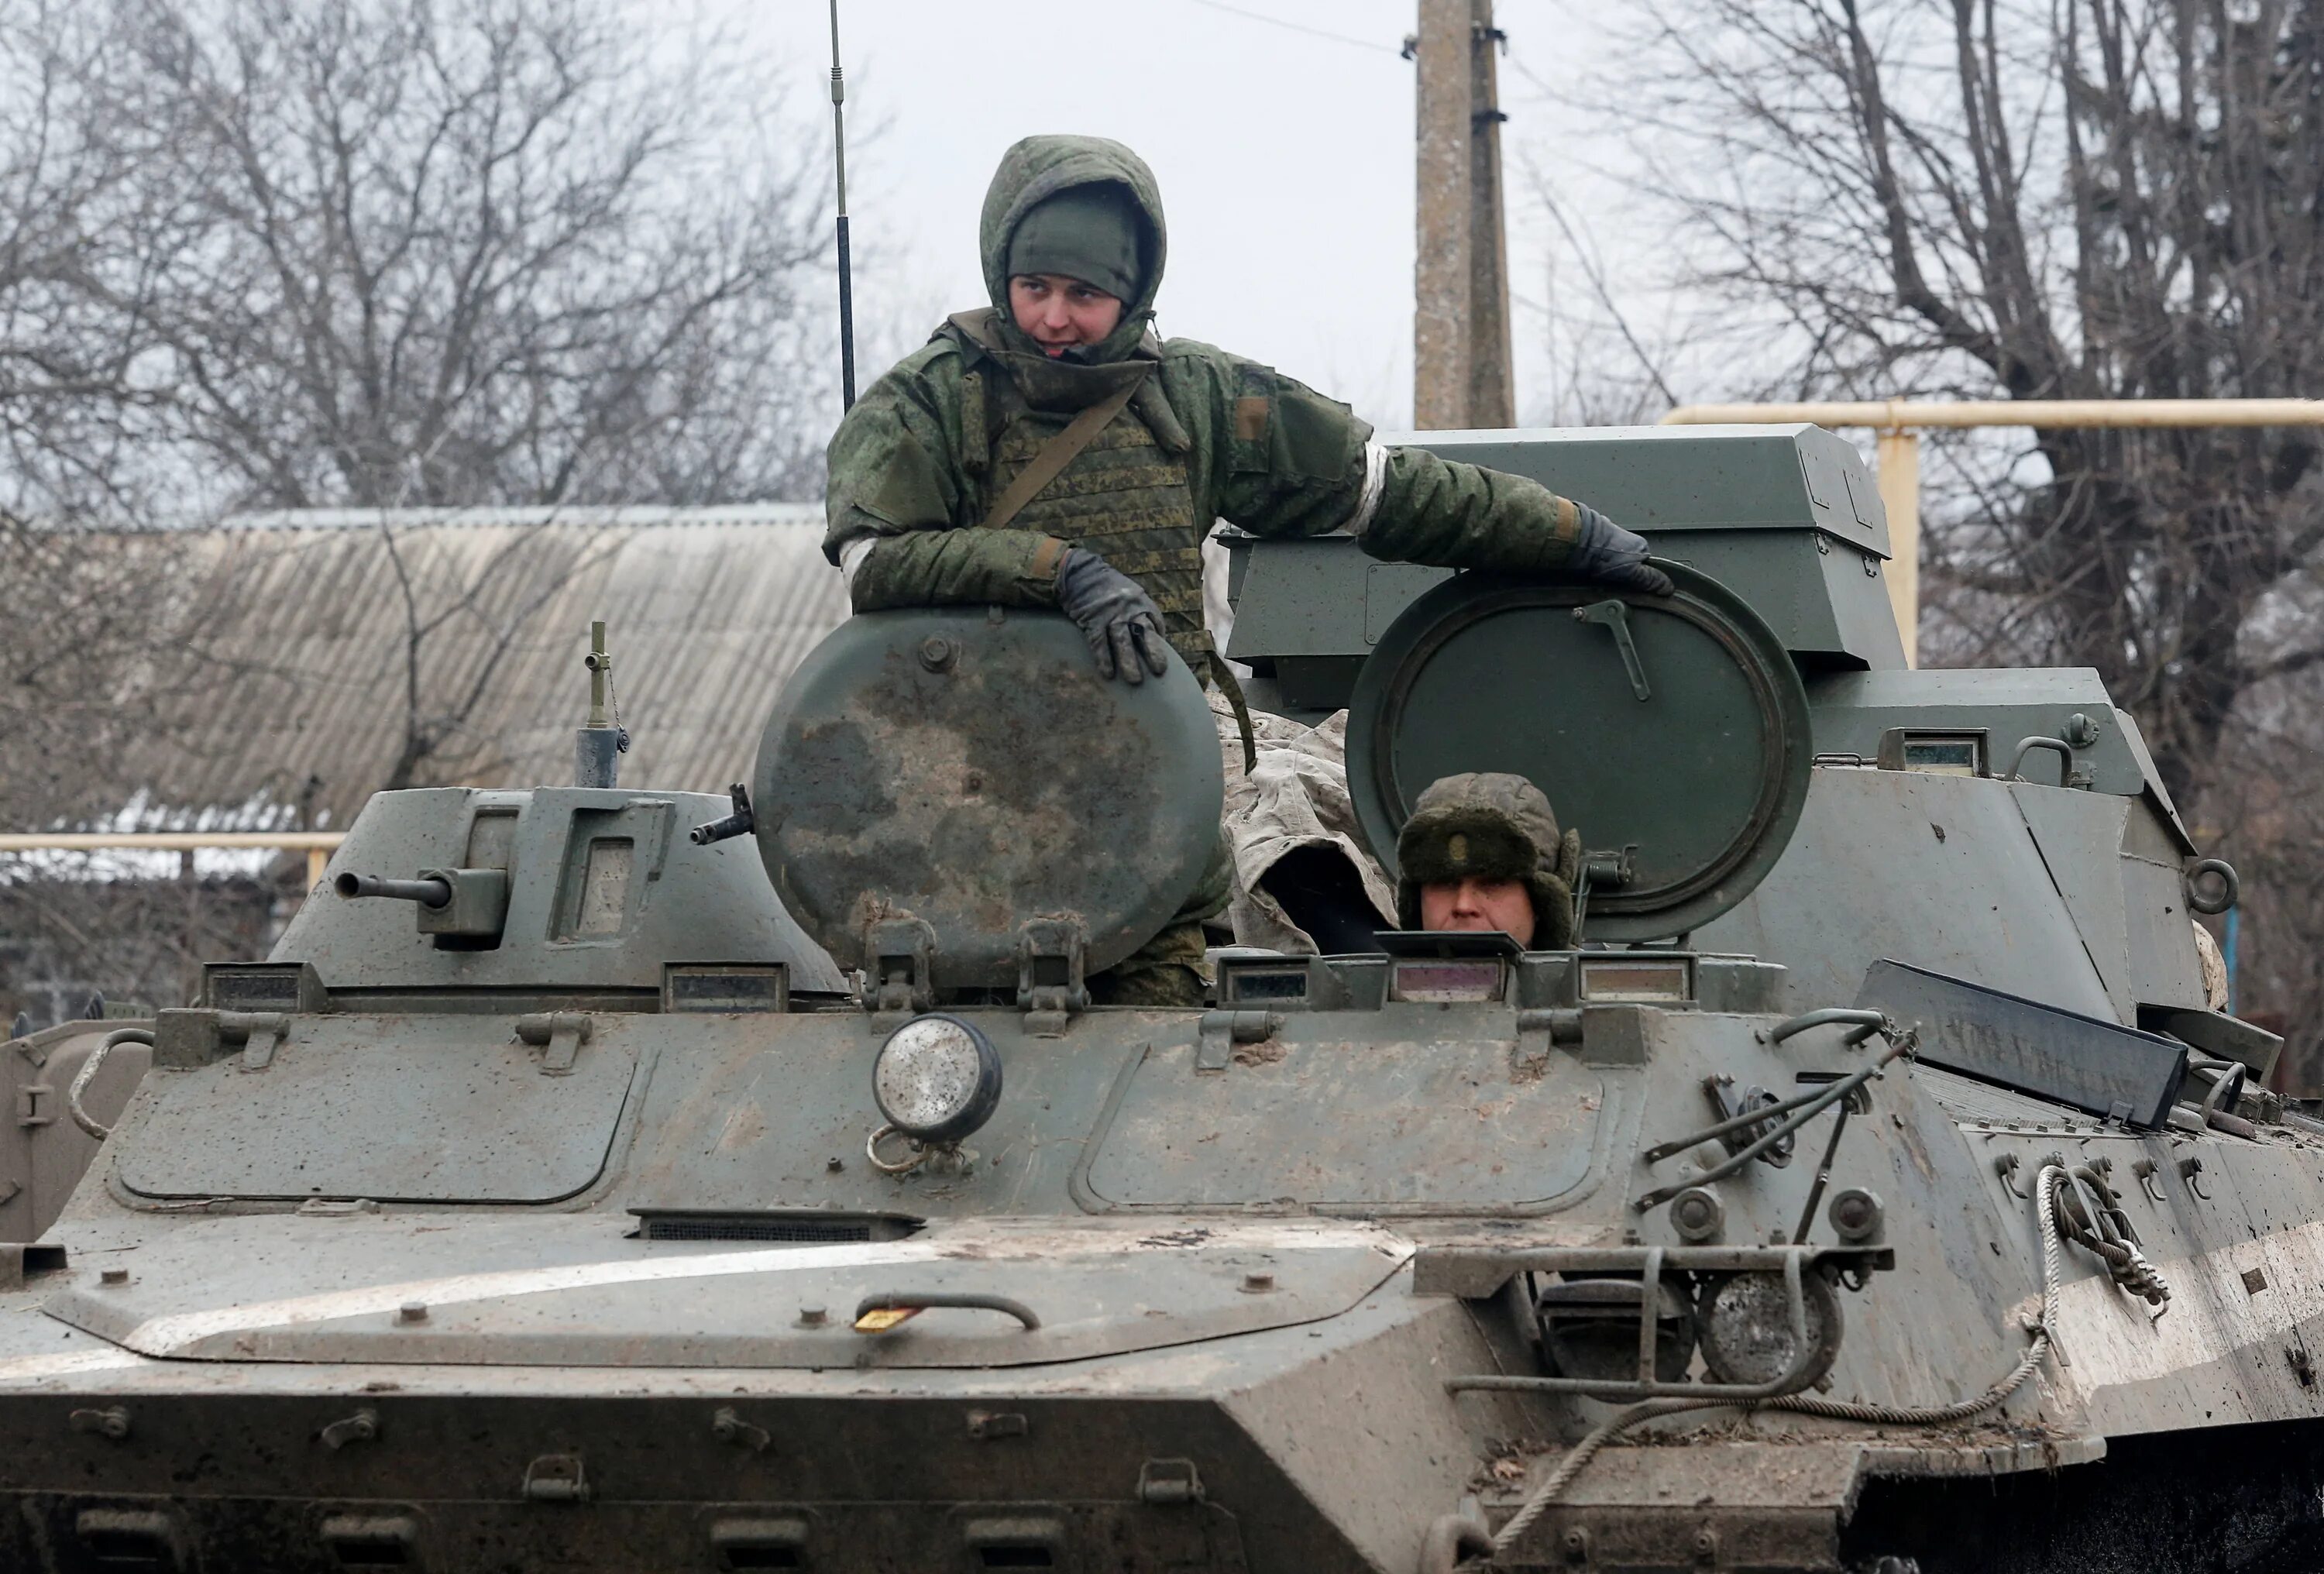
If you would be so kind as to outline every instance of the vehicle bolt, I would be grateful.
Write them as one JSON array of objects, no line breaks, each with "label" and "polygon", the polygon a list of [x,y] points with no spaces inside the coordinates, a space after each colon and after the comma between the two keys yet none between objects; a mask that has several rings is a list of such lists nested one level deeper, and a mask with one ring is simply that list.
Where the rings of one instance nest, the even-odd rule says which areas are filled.
[{"label": "vehicle bolt", "polygon": [[842,1157],[836,1155],[826,1157],[826,1170],[830,1173],[840,1173],[844,1171],[844,1161]]},{"label": "vehicle bolt", "polygon": [[425,1302],[413,1301],[401,1303],[396,1314],[396,1321],[401,1324],[416,1324],[425,1322],[429,1317],[429,1309]]},{"label": "vehicle bolt", "polygon": [[115,1267],[102,1269],[100,1275],[101,1284],[111,1285],[121,1285],[129,1282],[130,1276],[127,1269]]},{"label": "vehicle bolt", "polygon": [[828,1321],[827,1309],[819,1305],[803,1305],[799,1308],[798,1325],[804,1327],[824,1327]]},{"label": "vehicle bolt", "polygon": [[1828,1216],[1834,1229],[1843,1241],[1852,1244],[1861,1244],[1870,1240],[1879,1233],[1885,1210],[1877,1195],[1866,1189],[1850,1187],[1838,1193],[1831,1203]]},{"label": "vehicle bolt", "polygon": [[1245,1293],[1256,1293],[1270,1292],[1276,1288],[1275,1277],[1271,1273],[1260,1272],[1249,1272],[1243,1277],[1241,1288]]},{"label": "vehicle bolt", "polygon": [[932,672],[943,671],[950,667],[954,658],[954,649],[950,640],[941,635],[930,635],[922,641],[918,649],[918,658],[923,667]]},{"label": "vehicle bolt", "polygon": [[1714,1191],[1699,1185],[1683,1192],[1670,1203],[1670,1216],[1673,1227],[1683,1240],[1699,1244],[1716,1241],[1723,1231],[1724,1208]]}]

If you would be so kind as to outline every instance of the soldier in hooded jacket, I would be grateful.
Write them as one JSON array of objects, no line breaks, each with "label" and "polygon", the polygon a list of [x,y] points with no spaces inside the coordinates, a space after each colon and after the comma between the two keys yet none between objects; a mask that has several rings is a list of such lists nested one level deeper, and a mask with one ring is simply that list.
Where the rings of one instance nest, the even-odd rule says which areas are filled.
[{"label": "soldier in hooded jacket", "polygon": [[[854,611],[964,603],[1059,609],[1081,626],[1102,672],[1131,683],[1165,671],[1167,643],[1205,681],[1222,672],[1203,621],[1200,546],[1217,518],[1271,538],[1350,532],[1368,553],[1386,560],[1508,572],[1553,571],[1653,594],[1670,589],[1639,537],[1531,481],[1372,440],[1371,428],[1347,408],[1265,366],[1195,341],[1158,338],[1150,327],[1166,260],[1166,225],[1153,174],[1131,150],[1105,139],[1052,135],[1024,139],[1006,152],[983,203],[979,241],[991,305],[957,314],[863,393],[830,443],[825,552],[846,574]],[[1164,934],[1091,983],[1094,998],[1114,1003],[1200,1004],[1203,921],[1226,907],[1232,867],[1222,845],[1206,879]]]}]

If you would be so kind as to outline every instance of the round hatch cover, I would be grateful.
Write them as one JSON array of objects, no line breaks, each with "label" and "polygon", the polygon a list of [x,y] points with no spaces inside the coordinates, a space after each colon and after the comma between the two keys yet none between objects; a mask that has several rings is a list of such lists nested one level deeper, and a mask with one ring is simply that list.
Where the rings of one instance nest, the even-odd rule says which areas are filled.
[{"label": "round hatch cover", "polygon": [[1779,640],[1747,604],[1720,584],[1684,566],[1657,559],[1677,585],[1669,598],[1616,594],[1603,586],[1462,574],[1425,594],[1394,621],[1362,668],[1351,704],[1346,750],[1351,792],[1366,837],[1392,870],[1396,840],[1415,800],[1434,779],[1469,770],[1517,773],[1546,793],[1563,827],[1579,831],[1586,853],[1622,856],[1627,880],[1593,879],[1584,932],[1592,939],[1632,941],[1673,937],[1707,924],[1745,897],[1781,854],[1797,821],[1807,790],[1812,747],[1804,687]]},{"label": "round hatch cover", "polygon": [[1101,677],[1078,628],[1060,614],[973,608],[884,611],[851,617],[808,654],[778,698],[765,728],[752,782],[757,842],[773,885],[788,911],[844,968],[860,968],[871,924],[915,917],[933,931],[933,982],[941,989],[1010,987],[1019,981],[1019,930],[1029,920],[1078,922],[1089,974],[1114,964],[1161,930],[1194,889],[1216,846],[1223,789],[1221,754],[1211,711],[1195,678],[1174,654],[1164,677],[1134,686]]}]

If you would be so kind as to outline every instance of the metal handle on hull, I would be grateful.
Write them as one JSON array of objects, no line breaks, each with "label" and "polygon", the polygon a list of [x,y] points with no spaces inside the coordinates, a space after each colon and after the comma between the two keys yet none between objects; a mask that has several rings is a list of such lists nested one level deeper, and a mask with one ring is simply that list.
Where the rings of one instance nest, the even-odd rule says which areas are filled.
[{"label": "metal handle on hull", "polygon": [[859,1321],[868,1313],[879,1311],[943,1309],[991,1310],[1016,1319],[1028,1332],[1041,1327],[1039,1316],[1020,1302],[1003,1296],[976,1293],[927,1292],[924,1293],[872,1294],[863,1298],[856,1307],[855,1318]]}]

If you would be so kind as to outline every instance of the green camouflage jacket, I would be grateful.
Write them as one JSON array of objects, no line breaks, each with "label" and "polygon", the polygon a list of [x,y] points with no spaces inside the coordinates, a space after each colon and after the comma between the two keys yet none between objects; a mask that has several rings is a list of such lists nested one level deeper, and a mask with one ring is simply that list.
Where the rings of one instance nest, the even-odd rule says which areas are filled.
[{"label": "green camouflage jacket", "polygon": [[[1201,623],[1195,551],[1217,518],[1263,536],[1312,536],[1348,528],[1372,556],[1402,562],[1521,571],[1554,568],[1565,560],[1580,527],[1575,505],[1529,480],[1371,441],[1371,428],[1344,406],[1268,367],[1193,340],[1157,338],[1149,330],[1167,246],[1162,210],[1151,170],[1126,146],[1099,138],[1047,136],[1020,141],[1006,154],[984,203],[980,241],[992,307],[955,316],[927,345],[873,383],[843,420],[829,447],[826,554],[848,571],[854,609],[969,603],[1056,606],[1054,575],[1064,545],[1084,545],[1141,582],[1163,608],[1175,641]],[[1034,204],[1073,186],[1101,180],[1126,187],[1150,225],[1141,290],[1116,331],[1077,364],[1050,360],[1010,319],[1005,262],[1015,225]],[[1127,378],[1140,383],[1127,410],[1004,529],[979,528],[1009,481],[1074,413],[1116,392]]]}]

